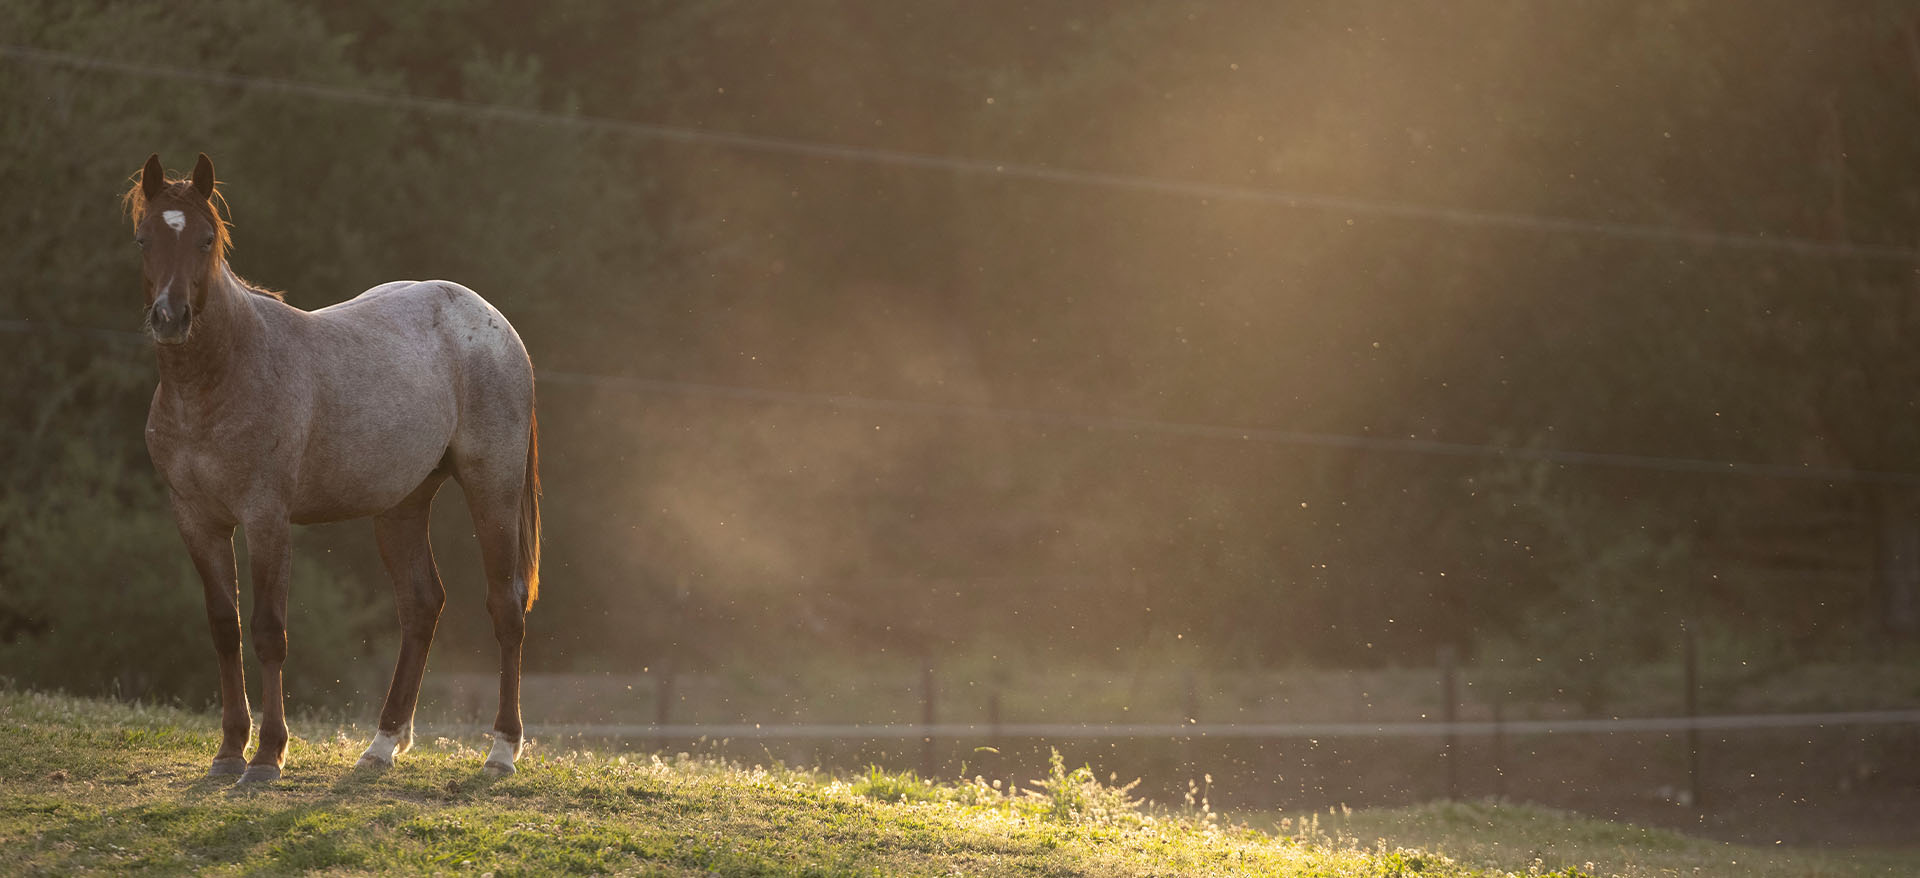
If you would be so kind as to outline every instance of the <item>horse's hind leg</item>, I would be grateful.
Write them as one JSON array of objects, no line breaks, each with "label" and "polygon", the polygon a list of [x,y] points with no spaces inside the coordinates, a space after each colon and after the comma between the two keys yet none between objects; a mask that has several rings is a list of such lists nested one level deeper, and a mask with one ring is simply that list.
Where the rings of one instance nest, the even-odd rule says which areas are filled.
[{"label": "horse's hind leg", "polygon": [[413,720],[427,657],[446,595],[434,563],[429,537],[431,500],[447,475],[436,471],[401,504],[375,517],[374,528],[381,557],[393,582],[402,638],[393,678],[380,715],[378,732],[357,763],[362,767],[388,767],[395,757],[409,749],[413,741]]},{"label": "horse's hind leg", "polygon": [[467,497],[481,551],[487,583],[487,603],[500,649],[500,681],[499,704],[493,729],[495,738],[484,767],[494,774],[511,774],[524,742],[519,699],[522,647],[524,637],[527,585],[519,580],[519,533],[524,469],[519,460],[495,458],[480,460],[456,459],[458,477]]}]

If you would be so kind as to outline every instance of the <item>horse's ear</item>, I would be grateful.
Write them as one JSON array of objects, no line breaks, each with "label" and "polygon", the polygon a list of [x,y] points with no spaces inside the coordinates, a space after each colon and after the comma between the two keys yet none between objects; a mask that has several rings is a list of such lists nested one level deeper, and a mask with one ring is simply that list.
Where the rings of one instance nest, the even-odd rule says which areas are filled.
[{"label": "horse's ear", "polygon": [[214,168],[210,159],[205,153],[200,153],[192,175],[192,186],[204,198],[210,198],[214,190],[215,180]]},{"label": "horse's ear", "polygon": [[141,190],[145,199],[150,201],[157,196],[166,184],[165,173],[157,153],[153,153],[149,158],[142,169]]}]

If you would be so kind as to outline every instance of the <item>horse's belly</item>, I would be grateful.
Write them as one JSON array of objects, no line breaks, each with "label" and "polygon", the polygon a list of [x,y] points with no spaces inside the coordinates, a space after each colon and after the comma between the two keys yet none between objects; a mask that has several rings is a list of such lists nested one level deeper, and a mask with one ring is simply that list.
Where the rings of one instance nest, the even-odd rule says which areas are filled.
[{"label": "horse's belly", "polygon": [[415,427],[401,434],[384,436],[379,442],[353,442],[329,444],[309,455],[309,464],[301,473],[289,515],[295,523],[306,524],[346,520],[378,514],[399,505],[441,465],[453,431],[450,424]]},{"label": "horse's belly", "polygon": [[347,476],[337,483],[299,492],[289,517],[296,524],[312,524],[342,521],[376,515],[400,505],[433,471],[430,466],[415,477],[375,481]]}]

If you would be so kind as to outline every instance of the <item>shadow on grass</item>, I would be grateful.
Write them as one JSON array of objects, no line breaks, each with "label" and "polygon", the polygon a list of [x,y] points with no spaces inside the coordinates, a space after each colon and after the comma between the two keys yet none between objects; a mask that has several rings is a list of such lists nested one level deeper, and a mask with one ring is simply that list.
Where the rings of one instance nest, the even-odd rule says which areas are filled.
[{"label": "shadow on grass", "polygon": [[388,831],[401,830],[422,819],[436,819],[440,812],[472,804],[500,780],[477,767],[470,773],[354,766],[329,780],[322,776],[293,774],[275,782],[241,785],[234,776],[195,775],[170,782],[172,801],[150,801],[95,813],[51,832],[74,849],[143,852],[133,863],[149,867],[197,870],[238,866],[243,875],[334,869],[365,869],[383,859],[382,839]]},{"label": "shadow on grass", "polygon": [[393,770],[393,766],[355,765],[335,780],[329,789],[332,794],[343,795],[364,791],[374,786],[375,782]]},{"label": "shadow on grass", "polygon": [[[496,785],[502,778],[480,769],[465,773],[434,772],[423,775],[399,766],[356,766],[337,778],[328,788],[328,801],[337,802],[349,797],[360,796],[372,792],[384,792],[407,800],[424,801],[435,800],[444,801],[465,800]],[[444,783],[421,783],[425,781],[437,781],[446,776]]]},{"label": "shadow on grass", "polygon": [[197,798],[206,796],[216,792],[226,792],[237,786],[238,775],[209,775],[203,774],[176,785],[184,792]]}]

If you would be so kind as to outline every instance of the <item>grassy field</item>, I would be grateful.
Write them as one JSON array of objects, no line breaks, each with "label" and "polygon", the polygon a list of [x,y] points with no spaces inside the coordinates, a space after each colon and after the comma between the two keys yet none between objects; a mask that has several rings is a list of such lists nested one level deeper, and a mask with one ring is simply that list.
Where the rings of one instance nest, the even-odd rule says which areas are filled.
[{"label": "grassy field", "polygon": [[1203,812],[1145,813],[1124,792],[1060,765],[1037,789],[1013,795],[979,782],[940,786],[877,771],[844,779],[776,766],[735,765],[698,757],[571,752],[535,743],[516,776],[492,781],[479,773],[482,740],[428,740],[384,774],[353,769],[365,732],[298,723],[286,780],[265,789],[241,789],[200,777],[215,745],[212,718],[184,712],[29,693],[0,691],[0,875],[70,874],[94,870],[213,875],[328,874],[990,875],[1407,876],[1579,875],[1796,876],[1920,875],[1920,855],[1843,856],[1741,848],[1524,807],[1474,804],[1233,821]]}]

